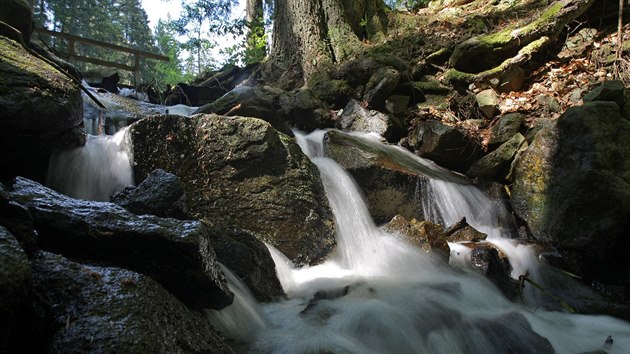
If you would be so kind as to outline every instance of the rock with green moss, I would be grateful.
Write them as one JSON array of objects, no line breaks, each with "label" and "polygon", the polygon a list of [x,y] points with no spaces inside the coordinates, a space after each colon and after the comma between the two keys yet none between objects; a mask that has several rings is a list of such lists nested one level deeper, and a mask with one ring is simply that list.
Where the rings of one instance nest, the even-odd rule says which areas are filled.
[{"label": "rock with green moss", "polygon": [[232,303],[233,295],[228,289],[224,276],[218,266],[215,253],[210,243],[211,236],[208,229],[200,222],[161,218],[149,215],[139,216],[130,213],[116,204],[72,199],[25,178],[17,177],[10,186],[10,198],[28,207],[34,218],[34,223],[39,235],[39,247],[44,250],[62,254],[68,257],[116,265],[149,275],[191,308],[224,308]]},{"label": "rock with green moss", "polygon": [[227,117],[210,114],[189,117],[167,116],[152,116],[131,125],[130,135],[133,142],[136,180],[141,180],[154,169],[161,168],[180,177],[184,185],[190,212],[194,217],[207,220],[214,224],[233,225],[252,232],[263,241],[276,247],[297,264],[314,264],[323,260],[335,247],[334,228],[332,214],[327,202],[318,170],[302,152],[293,139],[277,131],[268,123],[260,119],[240,117]]},{"label": "rock with green moss", "polygon": [[477,161],[471,167],[466,173],[470,177],[476,177],[491,180],[500,181],[504,181],[510,169],[511,163],[517,152],[525,141],[524,136],[519,133],[517,133],[509,140],[500,146],[495,150]]},{"label": "rock with green moss", "polygon": [[512,189],[512,205],[517,214],[527,222],[534,236],[540,240],[556,246],[565,257],[573,272],[617,283],[630,284],[626,248],[630,244],[628,224],[630,213],[630,123],[621,117],[617,103],[596,101],[587,103],[582,106],[569,108],[556,123],[547,125],[538,132],[528,150],[520,156],[515,166],[514,181]]},{"label": "rock with green moss", "polygon": [[[34,168],[33,164],[39,164],[42,157],[46,157],[56,149],[70,148],[84,144],[86,138],[79,128],[82,118],[82,100],[78,85],[48,64],[27,52],[21,45],[14,41],[0,36],[0,97],[0,164],[6,166],[0,174],[5,178],[21,174],[19,166]],[[40,169],[46,169],[44,164]]]},{"label": "rock with green moss", "polygon": [[603,82],[600,86],[595,88],[586,94],[583,98],[583,102],[606,101],[615,102],[619,107],[623,107],[625,103],[625,99],[624,92],[625,90],[623,82],[619,80],[611,80]]},{"label": "rock with green moss", "polygon": [[[32,261],[39,297],[49,302],[53,325],[48,326],[52,331],[48,352],[85,353],[125,352],[130,353],[233,353],[220,334],[210,324],[202,313],[191,311],[150,277],[124,269],[76,263],[61,256],[45,252],[38,252]],[[47,340],[41,337],[30,338],[34,341]]]}]

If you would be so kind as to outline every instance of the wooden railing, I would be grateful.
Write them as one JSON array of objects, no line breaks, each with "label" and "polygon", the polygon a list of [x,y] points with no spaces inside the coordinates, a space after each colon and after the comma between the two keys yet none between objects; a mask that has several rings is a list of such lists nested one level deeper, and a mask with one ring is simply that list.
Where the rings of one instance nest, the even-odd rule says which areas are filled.
[{"label": "wooden railing", "polygon": [[[102,66],[111,67],[133,72],[134,76],[135,85],[140,84],[140,57],[169,62],[169,58],[164,56],[145,51],[103,42],[91,39],[84,38],[66,33],[53,31],[47,29],[35,27],[34,31],[45,35],[61,38],[68,41],[67,52],[58,54],[66,58]],[[134,55],[134,66],[78,55],[75,51],[75,43],[83,43],[109,49]]]}]

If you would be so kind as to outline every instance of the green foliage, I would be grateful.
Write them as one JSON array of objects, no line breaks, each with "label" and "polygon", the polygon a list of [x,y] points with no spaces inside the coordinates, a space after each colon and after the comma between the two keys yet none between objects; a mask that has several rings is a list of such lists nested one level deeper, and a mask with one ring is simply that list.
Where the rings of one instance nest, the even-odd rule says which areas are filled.
[{"label": "green foliage", "polygon": [[154,31],[154,35],[157,42],[158,51],[162,54],[170,58],[170,62],[156,62],[150,75],[152,80],[165,84],[174,85],[181,82],[186,82],[192,80],[193,74],[189,72],[185,73],[180,57],[182,56],[182,46],[177,37],[177,33],[176,24],[168,18],[167,21],[159,21]]},{"label": "green foliage", "polygon": [[431,0],[385,0],[385,3],[392,9],[411,9],[409,10],[416,9],[426,7]]}]

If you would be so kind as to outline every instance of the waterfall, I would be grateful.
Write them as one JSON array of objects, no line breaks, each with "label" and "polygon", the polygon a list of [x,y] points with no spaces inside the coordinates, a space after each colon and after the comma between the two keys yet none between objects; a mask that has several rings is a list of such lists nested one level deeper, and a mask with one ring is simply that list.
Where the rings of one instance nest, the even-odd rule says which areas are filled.
[{"label": "waterfall", "polygon": [[[297,135],[297,140],[319,169],[334,215],[337,229],[338,249],[324,264],[296,269],[283,254],[269,246],[282,285],[288,296],[287,300],[258,306],[266,324],[253,333],[245,329],[239,338],[249,338],[247,346],[240,348],[243,352],[260,353],[308,353],[319,352],[352,353],[517,353],[543,352],[578,353],[602,349],[609,335],[614,339],[614,345],[606,350],[611,353],[624,353],[630,346],[630,323],[609,317],[578,315],[551,311],[510,302],[486,279],[468,270],[445,265],[376,227],[370,217],[360,192],[348,173],[333,161],[324,157],[321,142],[323,133],[306,136]],[[432,208],[433,216],[448,224],[466,216],[470,223],[489,235],[491,242],[511,244],[509,226],[506,222],[501,205],[492,201],[471,185],[459,185],[451,177],[443,179],[432,178],[427,189],[434,200],[418,201]],[[521,251],[516,245],[510,250],[516,253]],[[432,177],[439,176],[442,172],[437,170]],[[242,329],[233,329],[238,334]]]},{"label": "waterfall", "polygon": [[112,136],[104,135],[88,135],[85,146],[54,153],[50,158],[47,176],[46,185],[69,196],[80,199],[103,201],[109,201],[112,195],[133,184],[132,162],[129,139],[127,135],[127,129],[123,129]]}]

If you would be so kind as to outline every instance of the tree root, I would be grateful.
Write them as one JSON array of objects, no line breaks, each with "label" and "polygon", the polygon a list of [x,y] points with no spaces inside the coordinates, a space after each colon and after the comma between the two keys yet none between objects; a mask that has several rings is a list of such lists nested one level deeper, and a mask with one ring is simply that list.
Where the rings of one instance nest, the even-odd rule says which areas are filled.
[{"label": "tree root", "polygon": [[549,37],[544,36],[525,46],[513,57],[507,59],[499,65],[495,67],[476,74],[459,71],[455,69],[449,69],[446,73],[445,78],[452,83],[472,83],[488,81],[494,78],[499,78],[505,73],[528,62],[534,55],[551,42]]},{"label": "tree root", "polygon": [[[450,73],[466,81],[476,81],[489,77],[496,77],[499,73],[524,63],[531,58],[531,54],[537,52],[540,48],[548,43],[557,39],[566,25],[582,14],[593,4],[596,0],[562,0],[553,3],[543,11],[541,15],[528,24],[516,29],[508,28],[492,34],[471,38],[459,44],[455,49],[449,60],[449,66],[457,71]],[[458,71],[462,75],[456,75]]]}]

